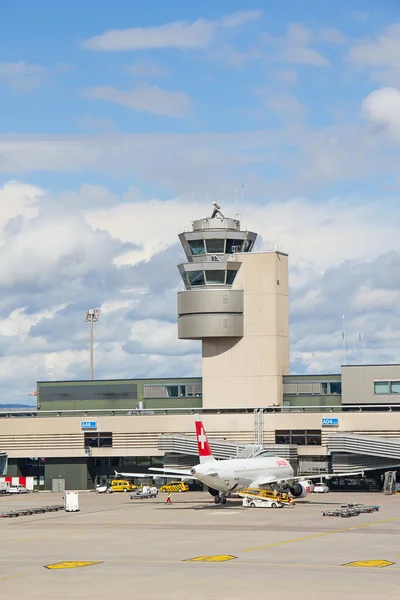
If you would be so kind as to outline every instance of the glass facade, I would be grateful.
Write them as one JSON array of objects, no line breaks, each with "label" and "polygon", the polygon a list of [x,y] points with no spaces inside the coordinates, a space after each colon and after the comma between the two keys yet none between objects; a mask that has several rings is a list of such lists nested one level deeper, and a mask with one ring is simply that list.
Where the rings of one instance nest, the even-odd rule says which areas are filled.
[{"label": "glass facade", "polygon": [[243,244],[243,240],[237,239],[227,239],[226,244],[226,252],[227,254],[231,254],[241,252]]},{"label": "glass facade", "polygon": [[304,446],[305,445],[321,445],[321,430],[276,430],[275,435],[275,444],[291,444]]},{"label": "glass facade", "polygon": [[226,284],[228,285],[232,285],[236,276],[237,272],[238,271],[232,270],[228,270],[227,273],[226,280]]},{"label": "glass facade", "polygon": [[205,285],[205,283],[204,272],[199,270],[200,271],[188,271],[188,275],[191,287],[192,286],[201,286]]},{"label": "glass facade", "polygon": [[190,240],[189,239],[188,244],[191,250],[192,255],[196,256],[205,254],[204,240],[200,239],[198,240]]},{"label": "glass facade", "polygon": [[224,254],[225,252],[225,240],[223,239],[209,239],[205,240],[206,244],[207,252],[212,254],[219,253]]},{"label": "glass facade", "polygon": [[202,383],[189,383],[187,384],[177,384],[167,385],[145,384],[143,388],[144,393],[143,394],[144,399],[149,398],[179,398],[202,397]]},{"label": "glass facade", "polygon": [[[79,400],[92,401],[107,401],[111,402],[114,400],[137,400],[137,383],[122,383],[110,384],[105,381],[103,382],[95,382],[88,384],[70,384],[67,382],[60,384],[40,385],[40,404],[61,402],[65,403],[72,402]],[[51,411],[51,405],[47,408]]]},{"label": "glass facade", "polygon": [[224,285],[225,283],[225,277],[226,271],[224,270],[206,270],[205,272],[207,284],[214,285]]},{"label": "glass facade", "polygon": [[400,394],[400,380],[394,381],[374,381],[374,394],[379,395]]},{"label": "glass facade", "polygon": [[112,432],[107,433],[93,432],[85,432],[84,437],[84,445],[86,449],[86,447],[95,448],[112,448]]}]

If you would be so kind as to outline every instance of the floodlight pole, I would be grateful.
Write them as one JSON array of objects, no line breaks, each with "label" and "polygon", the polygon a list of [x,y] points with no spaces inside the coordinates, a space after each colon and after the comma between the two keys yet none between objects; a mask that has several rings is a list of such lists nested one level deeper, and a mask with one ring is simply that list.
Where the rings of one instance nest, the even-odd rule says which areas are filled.
[{"label": "floodlight pole", "polygon": [[90,328],[90,380],[93,380],[93,318],[91,318],[89,322]]},{"label": "floodlight pole", "polygon": [[89,322],[90,332],[90,380],[93,380],[94,374],[93,363],[94,365],[93,352],[93,323],[98,321],[99,317],[100,309],[90,309],[86,315],[86,321]]}]

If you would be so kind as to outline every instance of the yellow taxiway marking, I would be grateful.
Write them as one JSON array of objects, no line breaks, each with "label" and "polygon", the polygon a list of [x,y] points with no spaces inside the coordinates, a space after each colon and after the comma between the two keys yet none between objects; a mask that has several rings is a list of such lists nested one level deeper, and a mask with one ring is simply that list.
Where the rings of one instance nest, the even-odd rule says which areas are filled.
[{"label": "yellow taxiway marking", "polygon": [[236,558],[235,556],[229,555],[212,555],[208,556],[200,556],[188,559],[185,559],[185,562],[222,562],[231,560]]},{"label": "yellow taxiway marking", "polygon": [[0,577],[0,581],[4,580],[13,579],[20,577],[27,576],[27,573],[19,573],[14,575],[4,576]]},{"label": "yellow taxiway marking", "polygon": [[389,566],[394,564],[396,564],[392,562],[387,560],[363,560],[359,561],[356,561],[344,564],[341,566],[350,567],[377,568],[381,568]]},{"label": "yellow taxiway marking", "polygon": [[103,561],[63,561],[65,562],[56,563],[48,565],[45,565],[45,568],[50,569],[69,569],[80,568],[89,566],[97,564],[99,564]]},{"label": "yellow taxiway marking", "polygon": [[340,533],[357,529],[370,527],[374,525],[382,524],[400,519],[400,515],[396,517],[394,517],[382,520],[368,523],[360,525],[352,526],[340,529],[323,532],[300,537],[259,546],[243,550],[242,552],[246,553],[255,551],[265,549],[276,547],[283,545],[289,544],[316,538],[329,535]]}]

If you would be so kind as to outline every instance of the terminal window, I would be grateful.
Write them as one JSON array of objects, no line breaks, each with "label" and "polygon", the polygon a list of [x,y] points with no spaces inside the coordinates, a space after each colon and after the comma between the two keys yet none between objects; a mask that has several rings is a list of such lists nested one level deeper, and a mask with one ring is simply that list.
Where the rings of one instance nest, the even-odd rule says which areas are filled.
[{"label": "terminal window", "polygon": [[143,395],[144,399],[157,398],[155,399],[166,398],[179,398],[198,397],[202,397],[202,383],[189,383],[187,384],[156,384],[158,385],[146,384],[143,387]]},{"label": "terminal window", "polygon": [[112,433],[90,432],[86,432],[84,435],[84,443],[85,447],[96,448],[103,448],[112,447]]},{"label": "terminal window", "polygon": [[400,394],[400,381],[396,380],[397,381],[374,381],[374,394],[379,395],[396,394]]},{"label": "terminal window", "polygon": [[321,430],[276,430],[275,435],[275,444],[292,444],[300,446],[301,445],[321,445]]}]

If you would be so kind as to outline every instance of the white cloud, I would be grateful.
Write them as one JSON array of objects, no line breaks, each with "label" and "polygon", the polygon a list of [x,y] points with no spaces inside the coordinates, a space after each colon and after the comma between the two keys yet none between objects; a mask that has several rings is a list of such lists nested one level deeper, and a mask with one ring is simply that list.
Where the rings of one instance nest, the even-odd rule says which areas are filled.
[{"label": "white cloud", "polygon": [[297,84],[298,80],[298,74],[296,70],[291,68],[284,68],[282,69],[278,69],[274,74],[275,78],[286,84],[293,85]]},{"label": "white cloud", "polygon": [[225,28],[234,28],[259,19],[260,19],[263,13],[259,10],[243,10],[226,16],[221,19],[221,26]]},{"label": "white cloud", "polygon": [[375,38],[368,38],[357,42],[350,50],[347,56],[347,60],[365,66],[387,66],[398,67],[398,56],[400,49],[400,24],[392,24],[380,35]]},{"label": "white cloud", "polygon": [[373,125],[386,131],[394,136],[395,138],[400,139],[400,90],[392,87],[385,87],[370,93],[362,102],[361,111],[362,116]]},{"label": "white cloud", "polygon": [[193,22],[182,21],[174,22],[152,27],[132,28],[120,30],[110,30],[84,41],[82,45],[88,50],[103,51],[122,51],[167,48],[173,48],[182,50],[204,48],[208,47],[213,41],[220,28],[229,29],[238,27],[261,17],[261,11],[255,10],[246,10],[224,16],[220,21],[211,21],[204,19],[199,19]]},{"label": "white cloud", "polygon": [[303,117],[306,113],[306,108],[296,97],[290,94],[281,93],[274,95],[267,94],[265,99],[266,105],[270,110],[287,118],[288,119],[297,119]]},{"label": "white cloud", "polygon": [[95,117],[89,114],[77,119],[78,124],[84,129],[92,132],[103,133],[111,133],[116,131],[116,125],[113,119],[109,117]]},{"label": "white cloud", "polygon": [[264,37],[264,42],[272,49],[266,56],[267,62],[277,63],[300,64],[318,67],[325,67],[330,65],[330,61],[310,45],[314,40],[313,32],[302,25],[296,23],[288,26],[285,36],[280,37],[276,37],[268,35]]},{"label": "white cloud", "polygon": [[17,62],[0,63],[0,82],[3,82],[12,87],[17,91],[29,91],[45,83],[52,76],[72,70],[72,66],[62,63],[53,68],[49,68],[38,64],[31,64],[21,60]]},{"label": "white cloud", "polygon": [[123,69],[128,73],[136,76],[153,77],[160,77],[165,76],[169,74],[169,70],[164,67],[162,67],[155,62],[149,59],[138,59],[130,65],[124,66]]},{"label": "white cloud", "polygon": [[324,29],[317,34],[317,39],[323,42],[337,45],[341,45],[346,41],[346,37],[338,30],[334,28],[327,28],[329,29]]},{"label": "white cloud", "polygon": [[389,25],[380,35],[374,38],[365,38],[355,43],[348,53],[346,59],[354,65],[360,68],[367,68],[371,71],[371,75],[373,80],[385,85],[400,85],[400,67],[398,59],[400,51],[400,23]]},{"label": "white cloud", "polygon": [[[81,190],[65,193],[55,198],[34,186],[13,182],[0,189],[0,199],[9,209],[0,225],[0,352],[6,356],[0,369],[0,385],[6,392],[4,399],[25,400],[15,389],[31,391],[37,379],[83,378],[88,375],[88,330],[83,317],[88,306],[101,306],[100,320],[95,329],[95,372],[98,377],[191,375],[200,373],[199,343],[178,341],[176,323],[176,292],[182,286],[176,265],[183,258],[176,236],[192,219],[208,215],[203,200],[194,201],[182,198],[161,201],[142,199],[134,190],[119,198],[100,186],[84,186]],[[400,241],[397,224],[400,218],[400,209],[395,199],[381,197],[369,204],[351,197],[315,203],[304,197],[261,205],[248,202],[241,208],[243,225],[258,232],[262,238],[260,249],[277,244],[289,253],[292,324],[292,357],[295,369],[314,371],[336,369],[341,359],[341,314],[348,320],[349,356],[358,357],[361,318],[365,318],[366,344],[369,360],[391,360],[395,356],[399,334],[394,340],[387,330],[388,321],[400,332],[400,317],[396,316],[400,290]],[[236,213],[239,207],[225,203],[222,210],[228,215]],[[102,208],[95,206],[97,197]],[[16,364],[20,375],[15,378]]]},{"label": "white cloud", "polygon": [[86,97],[93,99],[100,99],[115,103],[129,108],[133,110],[147,112],[158,115],[176,118],[182,118],[189,114],[191,107],[191,102],[189,97],[182,92],[175,92],[163,90],[156,86],[150,86],[138,88],[129,91],[121,90],[109,86],[93,87],[86,91]]},{"label": "white cloud", "polygon": [[20,62],[8,63],[0,63],[0,80],[10,85],[16,89],[22,91],[31,89],[40,84],[47,71],[41,65],[33,64],[29,64],[24,61],[18,61]]},{"label": "white cloud", "polygon": [[[343,180],[370,177],[390,165],[388,145],[381,146],[378,139],[372,141],[367,127],[345,123],[318,129],[291,123],[267,129],[221,133],[208,132],[179,134],[167,133],[53,136],[0,136],[0,173],[23,173],[35,171],[84,172],[116,176],[129,175],[179,193],[184,190],[199,189],[202,181],[207,181],[207,187],[216,194],[226,198],[232,185],[227,182],[239,177],[250,194],[261,197],[266,194],[285,198],[288,194],[308,191],[316,185],[325,186],[334,181],[336,185]],[[264,171],[260,174],[259,165],[264,165]],[[286,176],[288,169],[291,173],[290,179]]]},{"label": "white cloud", "polygon": [[377,310],[379,311],[392,308],[400,303],[400,291],[398,290],[381,289],[371,286],[371,284],[364,284],[355,293],[353,300],[354,307],[359,310]]},{"label": "white cloud", "polygon": [[50,319],[54,317],[56,313],[66,307],[66,303],[55,307],[51,307],[50,309],[46,309],[33,314],[26,314],[26,307],[20,307],[11,312],[8,318],[0,319],[0,336],[23,336],[28,333],[33,326],[40,322],[41,319]]}]

